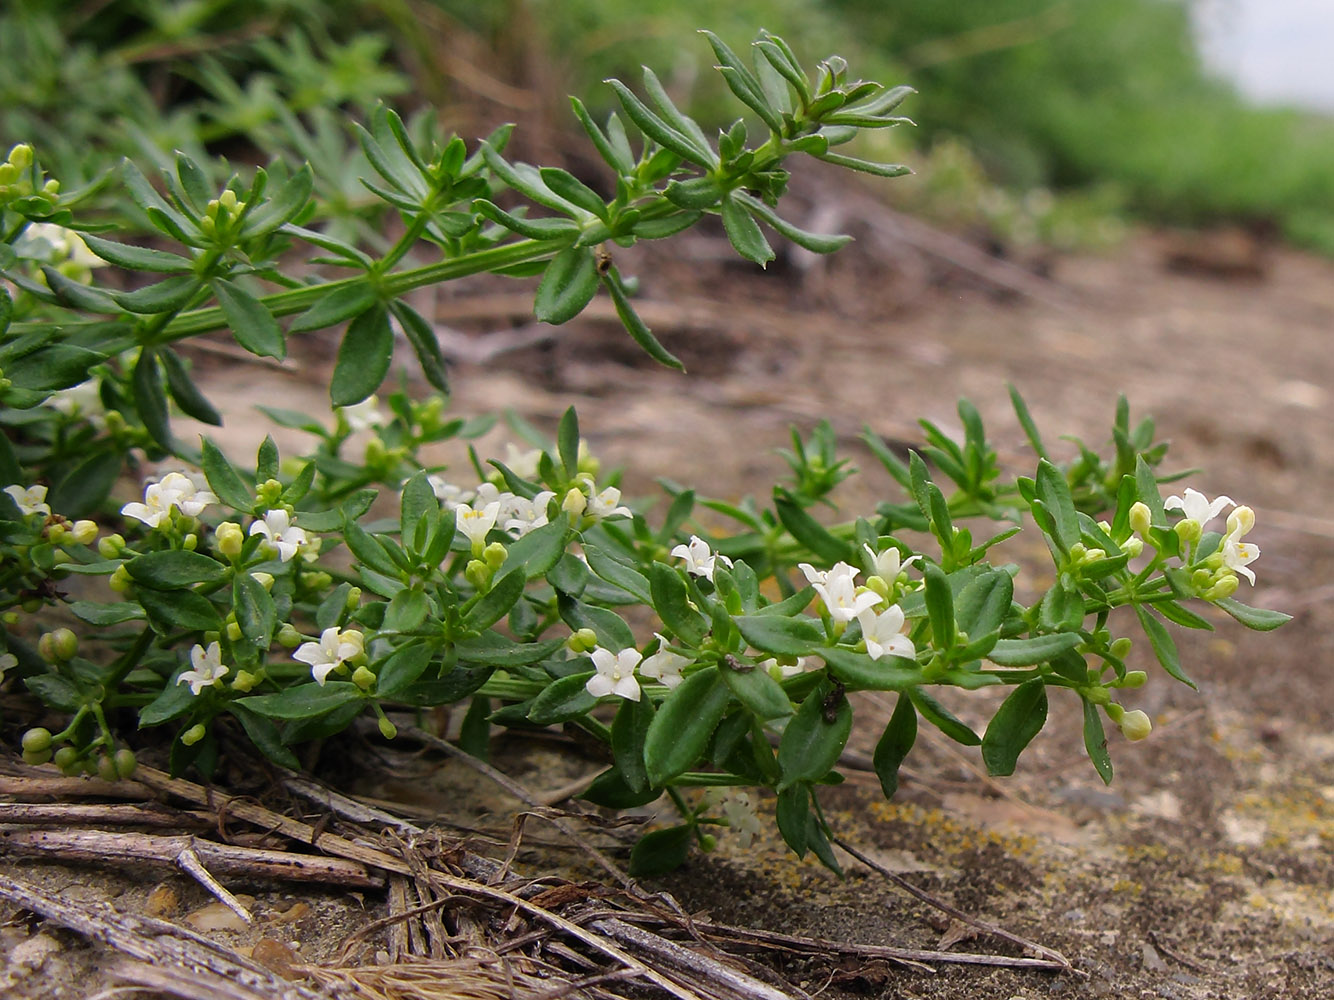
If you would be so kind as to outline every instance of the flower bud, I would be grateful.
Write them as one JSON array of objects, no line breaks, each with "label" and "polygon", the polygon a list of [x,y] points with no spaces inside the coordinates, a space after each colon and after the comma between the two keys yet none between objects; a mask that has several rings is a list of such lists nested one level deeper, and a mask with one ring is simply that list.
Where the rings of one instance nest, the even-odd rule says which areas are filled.
[{"label": "flower bud", "polygon": [[46,538],[51,544],[56,545],[61,544],[69,533],[64,523],[57,521],[48,525],[45,531]]},{"label": "flower bud", "polygon": [[397,729],[389,719],[381,715],[378,721],[379,732],[387,740],[393,740],[397,734]]},{"label": "flower bud", "polygon": [[49,749],[36,752],[23,751],[22,756],[23,762],[32,766],[39,766],[46,763],[52,759],[52,751]]},{"label": "flower bud", "polygon": [[1123,707],[1114,701],[1104,706],[1104,710],[1113,723],[1119,726],[1126,713]]},{"label": "flower bud", "polygon": [[9,153],[7,162],[20,171],[25,170],[32,165],[34,158],[33,149],[30,144],[22,143],[14,146]]},{"label": "flower bud", "polygon": [[231,684],[232,689],[240,693],[248,693],[258,682],[259,678],[254,674],[245,670],[240,670],[232,681]]},{"label": "flower bud", "polygon": [[48,729],[41,727],[35,727],[26,731],[21,738],[21,746],[24,752],[38,753],[51,747],[53,739],[52,735]]},{"label": "flower bud", "polygon": [[20,607],[22,611],[28,614],[35,614],[43,608],[44,604],[42,598],[32,597],[26,599],[21,602]]},{"label": "flower bud", "polygon": [[132,581],[124,565],[120,565],[113,572],[108,580],[108,585],[110,589],[117,593],[128,594],[132,587]]},{"label": "flower bud", "polygon": [[587,652],[598,645],[598,638],[595,631],[586,627],[573,632],[566,641],[566,646],[571,652],[578,653]]},{"label": "flower bud", "polygon": [[483,559],[492,570],[497,570],[505,561],[509,553],[503,543],[497,542],[492,542],[487,545],[483,552]]},{"label": "flower bud", "polygon": [[125,548],[125,539],[118,532],[98,539],[98,552],[105,559],[112,559],[118,557]]},{"label": "flower bud", "polygon": [[1142,502],[1137,501],[1130,509],[1128,516],[1129,523],[1132,529],[1141,536],[1146,535],[1152,526],[1151,513],[1147,505]]},{"label": "flower bud", "polygon": [[98,777],[102,780],[108,782],[115,782],[119,777],[114,761],[110,755],[106,754],[99,755],[96,766]]},{"label": "flower bud", "polygon": [[1144,547],[1144,543],[1142,539],[1138,537],[1130,537],[1121,543],[1120,547],[1127,556],[1132,559],[1138,557],[1142,552]]},{"label": "flower bud", "polygon": [[236,642],[241,640],[243,633],[239,624],[234,620],[227,623],[225,629],[225,633],[228,639],[232,642]]},{"label": "flower bud", "polygon": [[279,630],[276,637],[278,643],[285,648],[292,649],[297,647],[304,641],[304,637],[299,633],[291,623],[284,623]]},{"label": "flower bud", "polygon": [[186,534],[182,541],[182,548],[187,551],[196,551],[199,540],[197,534],[193,533]]},{"label": "flower bud", "polygon": [[1112,656],[1122,659],[1131,651],[1134,642],[1128,637],[1120,637],[1112,642],[1109,646],[1109,651]]},{"label": "flower bud", "polygon": [[581,490],[572,486],[567,492],[562,501],[562,510],[570,514],[573,519],[582,515],[587,507],[587,495]]},{"label": "flower bud", "polygon": [[866,582],[866,589],[882,597],[887,603],[891,601],[891,596],[892,584],[879,575],[871,575]]},{"label": "flower bud", "polygon": [[86,519],[75,521],[70,532],[75,543],[88,545],[98,538],[98,527],[95,521]]},{"label": "flower bud", "polygon": [[716,848],[718,841],[715,835],[706,833],[699,836],[698,840],[701,850],[707,853],[712,851]]},{"label": "flower bud", "polygon": [[18,625],[21,619],[20,613],[13,611],[7,611],[0,615],[0,624],[11,627]]},{"label": "flower bud", "polygon": [[1125,738],[1133,742],[1145,739],[1149,736],[1152,730],[1152,722],[1146,713],[1140,710],[1125,712],[1123,717],[1118,724],[1121,731]]},{"label": "flower bud", "polygon": [[181,734],[181,743],[186,746],[191,746],[201,741],[207,734],[207,728],[202,724],[196,724]]},{"label": "flower bud", "polygon": [[1239,538],[1250,532],[1254,526],[1255,518],[1253,510],[1248,506],[1243,505],[1235,508],[1229,515],[1227,519],[1227,533],[1230,537]]},{"label": "flower bud", "polygon": [[239,202],[238,198],[234,190],[227,189],[222,192],[217,200],[218,204],[229,212],[234,212],[238,209]]},{"label": "flower bud", "polygon": [[60,182],[52,177],[44,183],[42,189],[42,193],[52,198],[59,194],[60,187]]},{"label": "flower bud", "polygon": [[1094,705],[1109,705],[1111,702],[1111,696],[1108,690],[1102,686],[1098,685],[1081,689],[1081,693],[1088,702]]},{"label": "flower bud", "polygon": [[215,531],[215,539],[219,553],[229,559],[233,559],[240,555],[244,543],[245,535],[240,525],[234,522],[227,521],[218,525]]},{"label": "flower bud", "polygon": [[1201,594],[1201,598],[1212,603],[1232,596],[1239,587],[1239,578],[1234,574],[1228,573]]},{"label": "flower bud", "polygon": [[362,691],[369,691],[376,682],[376,675],[364,665],[356,668],[351,677],[352,682],[358,686]]},{"label": "flower bud", "polygon": [[257,499],[270,510],[280,507],[279,499],[283,491],[282,483],[275,479],[268,479],[257,488]]},{"label": "flower bud", "polygon": [[82,761],[78,750],[71,746],[64,746],[55,752],[53,759],[55,766],[68,776],[74,776],[82,771]]},{"label": "flower bud", "polygon": [[479,592],[485,591],[489,586],[493,570],[487,563],[479,559],[471,559],[465,567],[465,579]]},{"label": "flower bud", "polygon": [[1146,672],[1142,670],[1128,671],[1119,683],[1122,688],[1135,689],[1142,687],[1147,681],[1148,676]]},{"label": "flower bud", "polygon": [[78,651],[78,640],[74,633],[68,628],[59,628],[45,634],[39,639],[38,648],[40,655],[50,663],[69,661]]},{"label": "flower bud", "polygon": [[261,571],[257,571],[250,574],[252,578],[262,586],[266,592],[271,591],[275,581],[274,575]]},{"label": "flower bud", "polygon": [[1174,525],[1174,531],[1184,546],[1195,543],[1201,537],[1202,529],[1200,522],[1192,518],[1183,518]]},{"label": "flower bud", "polygon": [[137,769],[137,758],[133,751],[127,748],[121,748],[114,754],[113,759],[117,775],[121,780],[127,780],[133,776]]}]

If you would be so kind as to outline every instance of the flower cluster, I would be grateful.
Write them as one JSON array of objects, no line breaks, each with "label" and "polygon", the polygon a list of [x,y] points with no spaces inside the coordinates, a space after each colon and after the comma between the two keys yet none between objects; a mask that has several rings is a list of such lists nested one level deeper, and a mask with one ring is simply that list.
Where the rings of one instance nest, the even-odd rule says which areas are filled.
[{"label": "flower cluster", "polygon": [[[876,607],[887,602],[887,598],[881,593],[868,587],[858,587],[855,582],[859,571],[849,564],[840,561],[827,571],[816,570],[811,564],[802,563],[798,566],[820,596],[829,616],[834,623],[843,624],[856,620],[860,627],[867,654],[877,660],[889,655],[912,659],[916,657],[916,649],[910,638],[902,632],[905,622],[904,612],[897,604],[891,604],[883,611],[875,611]],[[901,564],[898,550],[891,548],[882,553],[877,553],[866,547],[877,572],[873,576],[891,585],[896,581],[903,567],[916,560],[916,555]]]},{"label": "flower cluster", "polygon": [[596,672],[586,683],[585,688],[589,694],[599,698],[611,695],[638,702],[641,698],[640,676],[655,681],[670,690],[678,686],[683,680],[682,669],[693,660],[667,649],[667,641],[661,634],[654,634],[660,645],[659,650],[646,658],[636,649],[631,647],[616,652],[594,645],[589,654]]}]

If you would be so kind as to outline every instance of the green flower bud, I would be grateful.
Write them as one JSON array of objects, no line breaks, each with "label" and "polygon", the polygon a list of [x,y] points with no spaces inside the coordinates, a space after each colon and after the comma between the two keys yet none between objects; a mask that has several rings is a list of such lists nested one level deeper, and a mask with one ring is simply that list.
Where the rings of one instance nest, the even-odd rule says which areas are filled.
[{"label": "green flower bud", "polygon": [[193,533],[189,533],[182,539],[182,546],[185,551],[195,551],[198,545],[198,536]]},{"label": "green flower bud", "polygon": [[274,575],[261,571],[257,571],[250,574],[252,578],[264,588],[267,593],[271,591],[275,581]]},{"label": "green flower bud", "polygon": [[572,487],[566,493],[562,501],[562,510],[570,514],[572,519],[581,516],[587,508],[587,496],[582,490]]},{"label": "green flower bud", "polygon": [[243,634],[242,630],[239,624],[234,620],[227,623],[225,627],[225,633],[228,639],[232,642],[237,642],[242,638]]},{"label": "green flower bud", "polygon": [[0,615],[0,623],[11,627],[17,625],[21,619],[20,613],[13,611],[7,611]]},{"label": "green flower bud", "polygon": [[305,641],[301,633],[297,631],[291,623],[284,623],[279,630],[276,637],[279,644],[286,648],[291,649],[295,648]]},{"label": "green flower bud", "polygon": [[121,748],[114,754],[113,759],[117,775],[121,780],[129,780],[137,770],[137,758],[134,752],[127,748]]},{"label": "green flower bud", "polygon": [[879,595],[887,602],[891,602],[891,598],[892,585],[882,577],[877,575],[871,575],[866,582],[866,589]]},{"label": "green flower bud", "polygon": [[1119,725],[1124,717],[1125,711],[1121,705],[1115,702],[1111,702],[1104,707],[1107,715],[1115,724]]},{"label": "green flower bud", "polygon": [[78,651],[78,640],[74,633],[68,628],[59,628],[43,635],[39,641],[38,648],[42,657],[49,662],[53,663],[69,661]]},{"label": "green flower bud", "polygon": [[352,675],[351,681],[364,691],[369,691],[376,682],[376,675],[364,665],[356,668]]},{"label": "green flower bud", "polygon": [[88,545],[98,538],[98,526],[93,520],[82,519],[75,522],[72,527],[71,534],[75,542],[79,544]]},{"label": "green flower bud", "polygon": [[31,166],[34,161],[34,154],[32,146],[26,143],[14,145],[9,153],[8,162],[17,170],[22,171]]},{"label": "green flower bud", "polygon": [[1239,578],[1234,574],[1227,574],[1222,577],[1201,595],[1204,600],[1214,602],[1230,597],[1235,593],[1239,586]]},{"label": "green flower bud", "polygon": [[1120,682],[1120,686],[1124,688],[1133,689],[1140,688],[1147,682],[1148,676],[1146,672],[1142,670],[1127,671],[1127,672]]},{"label": "green flower bud", "polygon": [[52,759],[52,751],[49,749],[39,752],[35,752],[23,751],[22,758],[25,763],[34,766],[39,766],[46,763]]},{"label": "green flower bud", "polygon": [[345,606],[348,611],[355,611],[359,606],[362,590],[358,587],[353,587],[349,589]]},{"label": "green flower bud", "polygon": [[282,483],[275,479],[268,479],[257,488],[257,499],[269,509],[274,509],[277,505],[283,490]]},{"label": "green flower bud", "polygon": [[108,782],[113,782],[117,780],[119,776],[114,761],[110,755],[104,753],[99,756],[96,765],[98,777],[102,780]]},{"label": "green flower bud", "polygon": [[1202,533],[1202,527],[1199,521],[1192,518],[1185,518],[1174,525],[1174,530],[1183,545],[1189,545],[1199,540]]},{"label": "green flower bud", "polygon": [[1112,642],[1109,647],[1109,652],[1119,659],[1123,659],[1131,650],[1133,646],[1133,641],[1128,637],[1120,637]]},{"label": "green flower bud", "polygon": [[41,610],[44,604],[41,598],[26,598],[20,605],[21,610],[28,614],[34,614]]},{"label": "green flower bud", "polygon": [[1125,738],[1131,741],[1140,741],[1147,738],[1151,733],[1153,727],[1150,719],[1146,713],[1140,710],[1133,710],[1125,713],[1123,717],[1118,724],[1121,731]]},{"label": "green flower bud", "polygon": [[1105,706],[1111,704],[1111,696],[1109,691],[1105,687],[1099,686],[1092,686],[1081,689],[1081,693],[1090,704]]},{"label": "green flower bud", "polygon": [[48,525],[45,531],[45,535],[48,541],[55,545],[61,544],[68,532],[65,524],[58,521]]},{"label": "green flower bud", "polygon": [[1146,536],[1152,526],[1151,513],[1147,505],[1142,502],[1137,501],[1130,509],[1128,516],[1130,527],[1141,536]]},{"label": "green flower bud", "polygon": [[26,731],[21,738],[21,746],[24,752],[38,753],[51,747],[53,740],[52,734],[48,729],[41,727],[35,727]]},{"label": "green flower bud", "polygon": [[64,746],[55,752],[53,762],[62,772],[69,776],[73,776],[83,771],[83,763],[78,750],[71,746]]},{"label": "green flower bud", "polygon": [[322,571],[318,571],[305,574],[301,577],[303,585],[313,591],[323,591],[328,590],[333,581],[332,577],[329,573]]},{"label": "green flower bud", "polygon": [[123,594],[128,594],[132,587],[132,580],[123,564],[116,568],[111,575],[108,581],[109,588],[115,592]]},{"label": "green flower bud", "polygon": [[196,724],[181,734],[181,743],[186,746],[191,746],[201,741],[207,734],[207,728],[202,724]]},{"label": "green flower bud", "polygon": [[493,570],[487,563],[479,559],[473,559],[468,562],[465,568],[465,578],[478,592],[485,591],[489,586]]},{"label": "green flower bud", "polygon": [[699,836],[698,840],[701,850],[707,853],[713,851],[717,847],[718,840],[715,835],[706,833]]},{"label": "green flower bud", "polygon": [[215,531],[215,541],[220,554],[230,559],[238,557],[241,553],[245,537],[244,532],[240,525],[234,522],[228,521],[219,524]]},{"label": "green flower bud", "polygon": [[118,532],[98,539],[97,550],[104,559],[112,559],[118,557],[125,548],[125,539]]},{"label": "green flower bud", "polygon": [[393,723],[384,716],[380,716],[378,722],[379,731],[385,740],[393,740],[397,734],[397,730]]},{"label": "green flower bud", "polygon": [[1144,543],[1142,539],[1137,537],[1130,537],[1123,542],[1120,546],[1122,550],[1130,558],[1137,558],[1142,552],[1144,547]]},{"label": "green flower bud", "polygon": [[598,645],[598,638],[596,633],[592,628],[583,627],[572,633],[566,641],[566,645],[569,650],[577,654],[587,652]]},{"label": "green flower bud", "polygon": [[230,213],[234,213],[240,204],[235,191],[228,189],[222,192],[219,197],[214,203],[225,209]]},{"label": "green flower bud", "polygon": [[43,185],[42,192],[49,197],[55,197],[60,192],[60,182],[53,178],[47,180]]},{"label": "green flower bud", "polygon": [[1255,522],[1255,516],[1253,510],[1248,506],[1243,505],[1235,508],[1229,515],[1227,519],[1227,535],[1236,538],[1243,536],[1251,531]]},{"label": "green flower bud", "polygon": [[499,569],[508,556],[508,552],[504,544],[499,542],[492,542],[487,545],[483,551],[483,559],[486,563],[493,571]]},{"label": "green flower bud", "polygon": [[258,682],[259,678],[255,674],[241,669],[231,683],[232,690],[242,693],[248,693]]}]

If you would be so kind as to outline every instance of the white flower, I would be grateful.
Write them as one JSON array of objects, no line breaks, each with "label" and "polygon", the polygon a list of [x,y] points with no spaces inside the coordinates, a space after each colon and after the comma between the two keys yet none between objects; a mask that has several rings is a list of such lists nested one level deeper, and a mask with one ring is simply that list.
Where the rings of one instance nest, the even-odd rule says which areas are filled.
[{"label": "white flower", "polygon": [[0,681],[3,681],[4,674],[10,669],[17,666],[18,661],[16,655],[12,653],[7,652],[0,655]]},{"label": "white flower", "polygon": [[1222,553],[1224,565],[1235,572],[1246,577],[1251,584],[1255,584],[1255,573],[1247,567],[1260,556],[1260,550],[1258,546],[1240,540],[1240,535],[1229,535],[1223,540]]},{"label": "white flower", "polygon": [[625,506],[618,506],[621,496],[620,490],[614,487],[609,487],[590,497],[588,502],[587,513],[596,518],[604,518],[614,516],[631,516],[631,510]]},{"label": "white flower", "polygon": [[216,686],[229,671],[229,667],[222,664],[219,642],[213,641],[206,649],[200,644],[194,645],[189,655],[194,669],[180,673],[176,684],[189,683],[192,696],[198,696],[205,687]]},{"label": "white flower", "polygon": [[1180,509],[1186,519],[1196,520],[1202,527],[1217,516],[1227,507],[1236,506],[1228,496],[1221,496],[1211,501],[1203,494],[1191,488],[1185,488],[1184,496],[1170,496],[1163,502],[1166,510]]},{"label": "white flower", "polygon": [[312,641],[301,644],[292,655],[295,660],[308,664],[317,683],[323,687],[330,672],[360,653],[364,650],[364,636],[357,630],[341,631],[336,625],[322,631],[319,641]]},{"label": "white flower", "polygon": [[597,672],[584,686],[588,693],[599,698],[612,694],[631,701],[639,701],[642,693],[634,672],[641,659],[641,654],[631,646],[616,653],[598,646],[589,653]]},{"label": "white flower", "polygon": [[685,560],[687,572],[707,579],[712,582],[716,563],[721,563],[730,568],[733,562],[726,556],[713,553],[706,542],[697,536],[692,535],[688,544],[680,544],[671,550],[671,555]]},{"label": "white flower", "polygon": [[71,262],[81,268],[105,267],[107,263],[92,253],[79,235],[74,231],[53,223],[31,223],[14,243],[14,249],[20,256],[54,265]]},{"label": "white flower", "polygon": [[123,515],[137,519],[153,528],[159,527],[164,519],[168,517],[178,498],[177,492],[160,483],[151,483],[146,487],[143,502],[133,502],[125,504],[120,511]]},{"label": "white flower", "polygon": [[507,443],[505,458],[503,464],[516,476],[522,479],[533,479],[537,476],[539,462],[543,452],[538,449],[522,451],[512,443]]},{"label": "white flower", "polygon": [[455,508],[457,528],[473,543],[475,548],[483,544],[486,536],[496,524],[502,505],[497,501],[493,501],[481,507],[462,504]]},{"label": "white flower", "polygon": [[384,423],[384,416],[378,408],[378,399],[373,395],[359,403],[337,408],[337,412],[344,420],[352,432],[358,432]]},{"label": "white flower", "polygon": [[51,509],[45,501],[48,490],[46,486],[40,485],[34,485],[26,488],[18,485],[12,485],[4,488],[4,492],[11,497],[22,515],[40,514],[51,515]]},{"label": "white flower", "polygon": [[169,472],[158,482],[163,492],[175,493],[174,503],[186,516],[197,517],[207,505],[218,502],[218,497],[192,476],[178,472]]},{"label": "white flower", "polygon": [[877,660],[885,656],[897,656],[915,660],[916,651],[912,641],[902,633],[905,617],[901,607],[894,605],[879,614],[871,610],[863,610],[856,617],[860,624],[868,655]]},{"label": "white flower", "polygon": [[871,575],[879,576],[888,583],[893,584],[901,572],[914,562],[918,561],[921,557],[917,555],[910,556],[907,560],[902,560],[900,551],[895,547],[891,545],[885,551],[877,553],[869,545],[863,544],[863,549],[870,558]]},{"label": "white flower", "polygon": [[659,651],[646,658],[639,666],[638,671],[641,676],[656,680],[669,689],[673,689],[683,681],[681,674],[682,668],[693,662],[689,657],[683,656],[666,649],[667,641],[662,635],[655,633],[661,644]]},{"label": "white flower", "polygon": [[782,680],[803,673],[817,665],[823,666],[823,662],[814,657],[798,657],[795,663],[781,663],[773,656],[756,663],[756,669],[763,670],[776,680]]},{"label": "white flower", "polygon": [[522,537],[529,532],[548,523],[547,510],[548,503],[555,496],[554,491],[540,491],[534,498],[530,500],[517,496],[512,496],[507,517],[502,528],[516,538]]},{"label": "white flower", "polygon": [[826,572],[815,571],[809,564],[798,564],[821,597],[831,617],[837,622],[849,622],[858,616],[861,612],[882,602],[884,598],[866,589],[859,593],[855,584],[857,569],[846,563],[840,562]]},{"label": "white flower", "polygon": [[99,429],[105,425],[104,409],[100,394],[100,383],[95,379],[54,393],[46,400],[46,404],[61,413],[71,417],[82,417],[88,420]]},{"label": "white flower", "polygon": [[281,562],[288,562],[308,540],[305,530],[292,523],[291,516],[285,508],[278,508],[266,512],[261,520],[257,520],[250,525],[249,535],[262,534],[277,551]]},{"label": "white flower", "polygon": [[476,494],[474,490],[467,490],[452,484],[439,475],[430,474],[427,480],[438,500],[444,505],[451,508],[470,502]]},{"label": "white flower", "polygon": [[738,846],[743,849],[748,849],[753,839],[763,829],[755,807],[748,792],[741,791],[728,794],[721,804],[721,812],[731,832],[737,838]]}]

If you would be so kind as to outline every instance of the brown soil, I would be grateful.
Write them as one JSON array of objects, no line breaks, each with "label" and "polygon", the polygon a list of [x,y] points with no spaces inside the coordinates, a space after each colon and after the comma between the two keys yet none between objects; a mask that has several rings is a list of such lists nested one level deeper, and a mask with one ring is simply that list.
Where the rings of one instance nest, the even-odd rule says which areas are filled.
[{"label": "brown soil", "polygon": [[[1006,382],[1018,386],[1050,441],[1068,433],[1102,446],[1119,392],[1174,441],[1169,466],[1205,468],[1189,482],[1209,495],[1225,493],[1257,510],[1258,584],[1240,598],[1297,616],[1282,632],[1262,637],[1221,618],[1217,632],[1178,636],[1198,694],[1164,677],[1140,642],[1134,654],[1153,679],[1127,702],[1155,718],[1153,737],[1137,745],[1113,737],[1116,783],[1105,789],[1083,755],[1076,707],[1055,698],[1049,727],[1022,759],[1015,779],[986,779],[977,755],[923,734],[892,805],[863,774],[825,796],[833,825],[879,861],[960,908],[1064,952],[1082,975],[943,965],[935,974],[879,964],[779,966],[794,983],[829,996],[1002,999],[1047,997],[1312,998],[1334,993],[1334,675],[1327,669],[1334,635],[1334,433],[1334,264],[1277,250],[1259,279],[1167,272],[1159,242],[1144,234],[1112,255],[1053,259],[1049,301],[1037,301],[907,252],[892,259],[857,246],[810,270],[781,260],[766,273],[728,261],[712,238],[687,241],[688,260],[622,253],[622,270],[638,272],[660,336],[692,369],[687,377],[650,366],[605,319],[577,320],[546,343],[455,370],[454,410],[465,415],[512,406],[549,431],[572,401],[595,451],[607,465],[624,465],[627,496],[652,496],[662,475],[724,499],[765,493],[786,468],[773,450],[788,445],[788,427],[828,418],[861,471],[840,494],[844,514],[869,509],[894,488],[856,437],[865,424],[894,441],[919,441],[918,416],[953,429],[955,398],[966,395],[982,410],[1004,460],[1019,472],[1032,461],[1006,397]],[[715,853],[698,855],[659,887],[720,921],[868,943],[932,949],[952,929],[933,912],[851,860],[845,882],[767,840],[743,850],[725,837]],[[295,932],[307,956],[319,957],[380,900],[301,893],[315,914]],[[325,357],[314,343],[302,349],[300,374],[265,382],[258,400],[317,412]],[[139,906],[151,885],[97,872],[24,862],[22,872]],[[243,412],[256,399],[254,366],[219,367],[212,390],[229,404],[236,440],[253,442],[264,425]],[[466,782],[455,764],[412,788],[414,800],[454,820],[486,823],[458,805]],[[527,747],[503,746],[504,766],[537,789],[554,788],[590,764],[554,765]],[[884,702],[860,703],[853,749],[869,750],[888,711]],[[981,691],[950,702],[975,723],[995,704]],[[527,322],[492,296],[488,330]],[[480,792],[494,828],[505,836],[507,803]],[[1013,945],[979,936],[959,948],[1015,955]],[[34,978],[0,982],[0,997],[25,996]],[[273,911],[284,893],[242,884]],[[461,315],[466,287],[441,303],[442,315]],[[1013,559],[1034,565],[1032,543],[1019,543]],[[78,951],[66,941],[48,974]],[[7,947],[32,929],[8,928]]]}]

